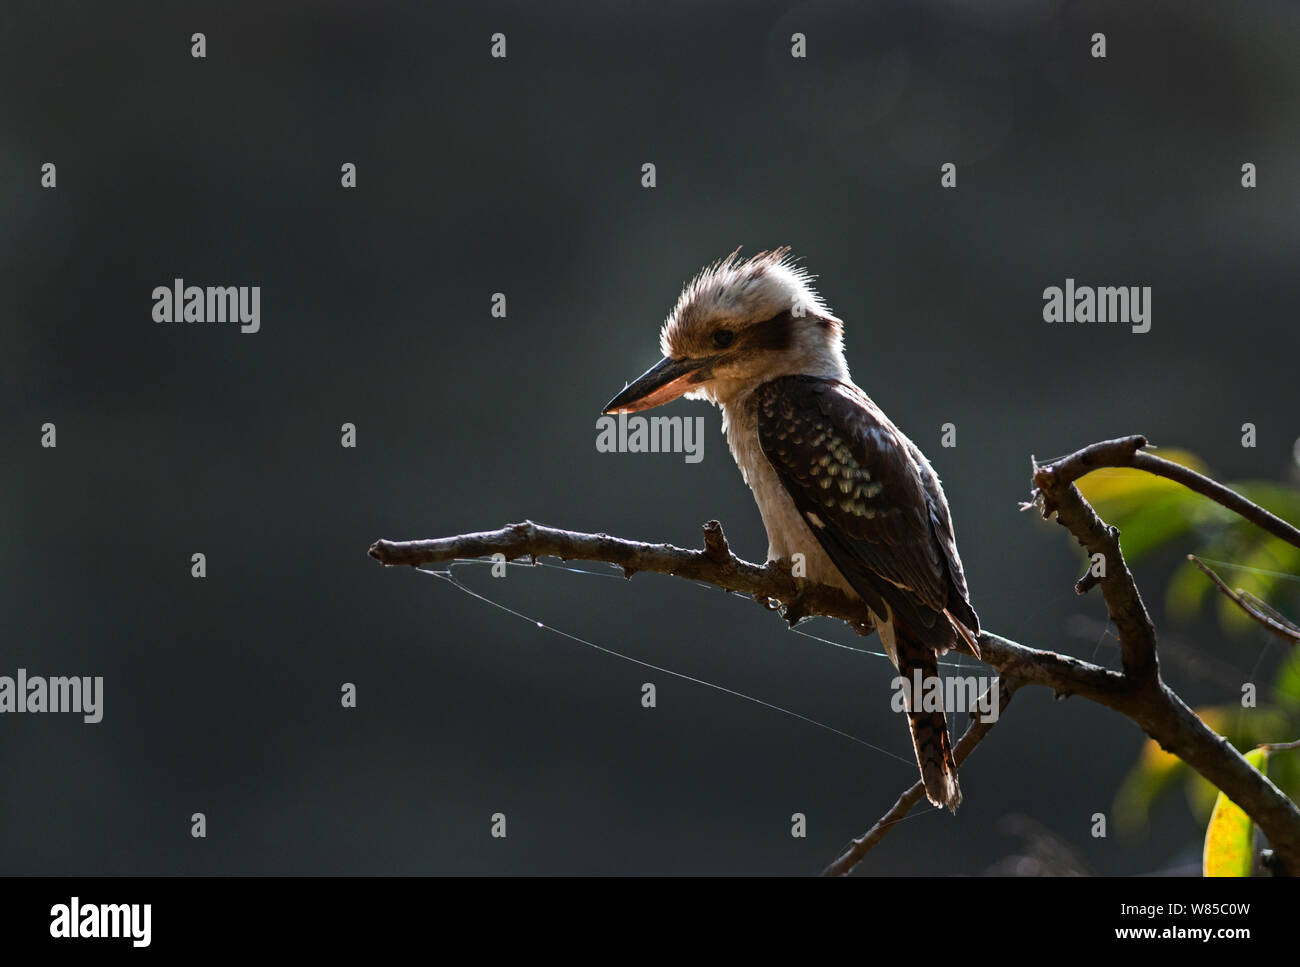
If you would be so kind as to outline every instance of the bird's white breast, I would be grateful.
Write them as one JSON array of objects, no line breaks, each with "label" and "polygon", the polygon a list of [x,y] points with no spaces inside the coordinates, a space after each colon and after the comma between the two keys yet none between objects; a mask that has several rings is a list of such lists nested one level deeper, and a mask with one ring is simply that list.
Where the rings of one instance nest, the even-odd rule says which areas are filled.
[{"label": "bird's white breast", "polygon": [[803,516],[797,509],[762,449],[757,428],[757,412],[751,394],[746,393],[723,404],[724,429],[730,449],[744,479],[754,494],[769,540],[768,559],[792,562],[795,554],[802,554],[806,570],[804,577],[809,581],[838,587],[856,597],[855,593],[820,545]]}]

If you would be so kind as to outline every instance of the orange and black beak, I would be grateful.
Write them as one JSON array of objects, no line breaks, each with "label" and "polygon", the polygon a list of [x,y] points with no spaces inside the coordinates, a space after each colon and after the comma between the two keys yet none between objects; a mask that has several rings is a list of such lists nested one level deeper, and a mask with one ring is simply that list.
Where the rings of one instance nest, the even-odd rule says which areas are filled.
[{"label": "orange and black beak", "polygon": [[636,412],[659,406],[678,398],[688,392],[696,385],[711,378],[710,365],[713,359],[680,359],[664,358],[623,390],[607,403],[602,412],[608,414],[620,411]]}]

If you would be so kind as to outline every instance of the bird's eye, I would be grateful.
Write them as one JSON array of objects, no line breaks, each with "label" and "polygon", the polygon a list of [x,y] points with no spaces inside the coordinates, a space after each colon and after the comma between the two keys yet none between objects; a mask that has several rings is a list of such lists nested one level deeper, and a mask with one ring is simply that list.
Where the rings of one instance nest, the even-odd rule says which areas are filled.
[{"label": "bird's eye", "polygon": [[734,342],[735,334],[733,331],[726,329],[718,329],[713,332],[713,341],[718,348],[725,348],[729,346]]}]

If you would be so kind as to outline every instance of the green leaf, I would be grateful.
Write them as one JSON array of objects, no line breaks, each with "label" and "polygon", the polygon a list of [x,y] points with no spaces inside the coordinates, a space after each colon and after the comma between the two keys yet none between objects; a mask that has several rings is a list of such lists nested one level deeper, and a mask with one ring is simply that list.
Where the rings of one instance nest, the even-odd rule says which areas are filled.
[{"label": "green leaf", "polygon": [[[1229,519],[1228,512],[1172,480],[1145,472],[1126,468],[1112,468],[1093,472],[1078,481],[1080,491],[1106,522],[1118,527],[1122,534],[1121,543],[1126,559],[1133,560],[1209,523],[1220,526]],[[1160,456],[1204,473],[1205,467],[1193,454],[1178,450],[1162,451]]]},{"label": "green leaf", "polygon": [[1290,707],[1300,706],[1300,654],[1293,654],[1284,660],[1279,667],[1279,671],[1273,687],[1277,701],[1281,704]]},{"label": "green leaf", "polygon": [[1191,531],[1206,515],[1206,509],[1198,495],[1184,489],[1160,494],[1129,511],[1102,517],[1120,529],[1122,550],[1126,559],[1132,561],[1167,544]]},{"label": "green leaf", "polygon": [[1127,836],[1145,835],[1148,825],[1151,806],[1187,767],[1178,757],[1166,752],[1152,739],[1147,739],[1134,766],[1130,771],[1116,795],[1114,807],[1118,831]]},{"label": "green leaf", "polygon": [[1234,482],[1228,485],[1239,492],[1248,499],[1281,518],[1293,522],[1300,519],[1300,491],[1292,484],[1253,480]]},{"label": "green leaf", "polygon": [[1189,561],[1183,561],[1175,569],[1166,588],[1165,599],[1167,609],[1171,617],[1178,621],[1187,622],[1195,618],[1207,595],[1213,592],[1213,586],[1210,580]]},{"label": "green leaf", "polygon": [[[1207,877],[1249,877],[1253,867],[1253,825],[1249,816],[1220,791],[1209,821],[1204,844],[1203,861],[1203,875]],[[1261,772],[1266,768],[1268,756],[1267,750],[1258,748],[1246,753],[1245,758]]]}]

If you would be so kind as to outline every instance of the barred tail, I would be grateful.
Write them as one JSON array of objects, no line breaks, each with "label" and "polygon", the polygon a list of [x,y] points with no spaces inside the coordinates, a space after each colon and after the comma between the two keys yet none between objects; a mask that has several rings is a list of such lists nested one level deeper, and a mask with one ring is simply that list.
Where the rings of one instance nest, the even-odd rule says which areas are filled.
[{"label": "barred tail", "polygon": [[[909,692],[907,714],[916,756],[927,798],[936,806],[945,807],[955,814],[962,800],[954,755],[943,708],[929,711],[912,711],[923,707],[922,700],[927,693],[913,695]],[[937,658],[933,651],[906,638],[902,633],[897,633],[899,672],[910,685],[916,680],[915,673],[919,669],[922,684],[939,678]]]}]

